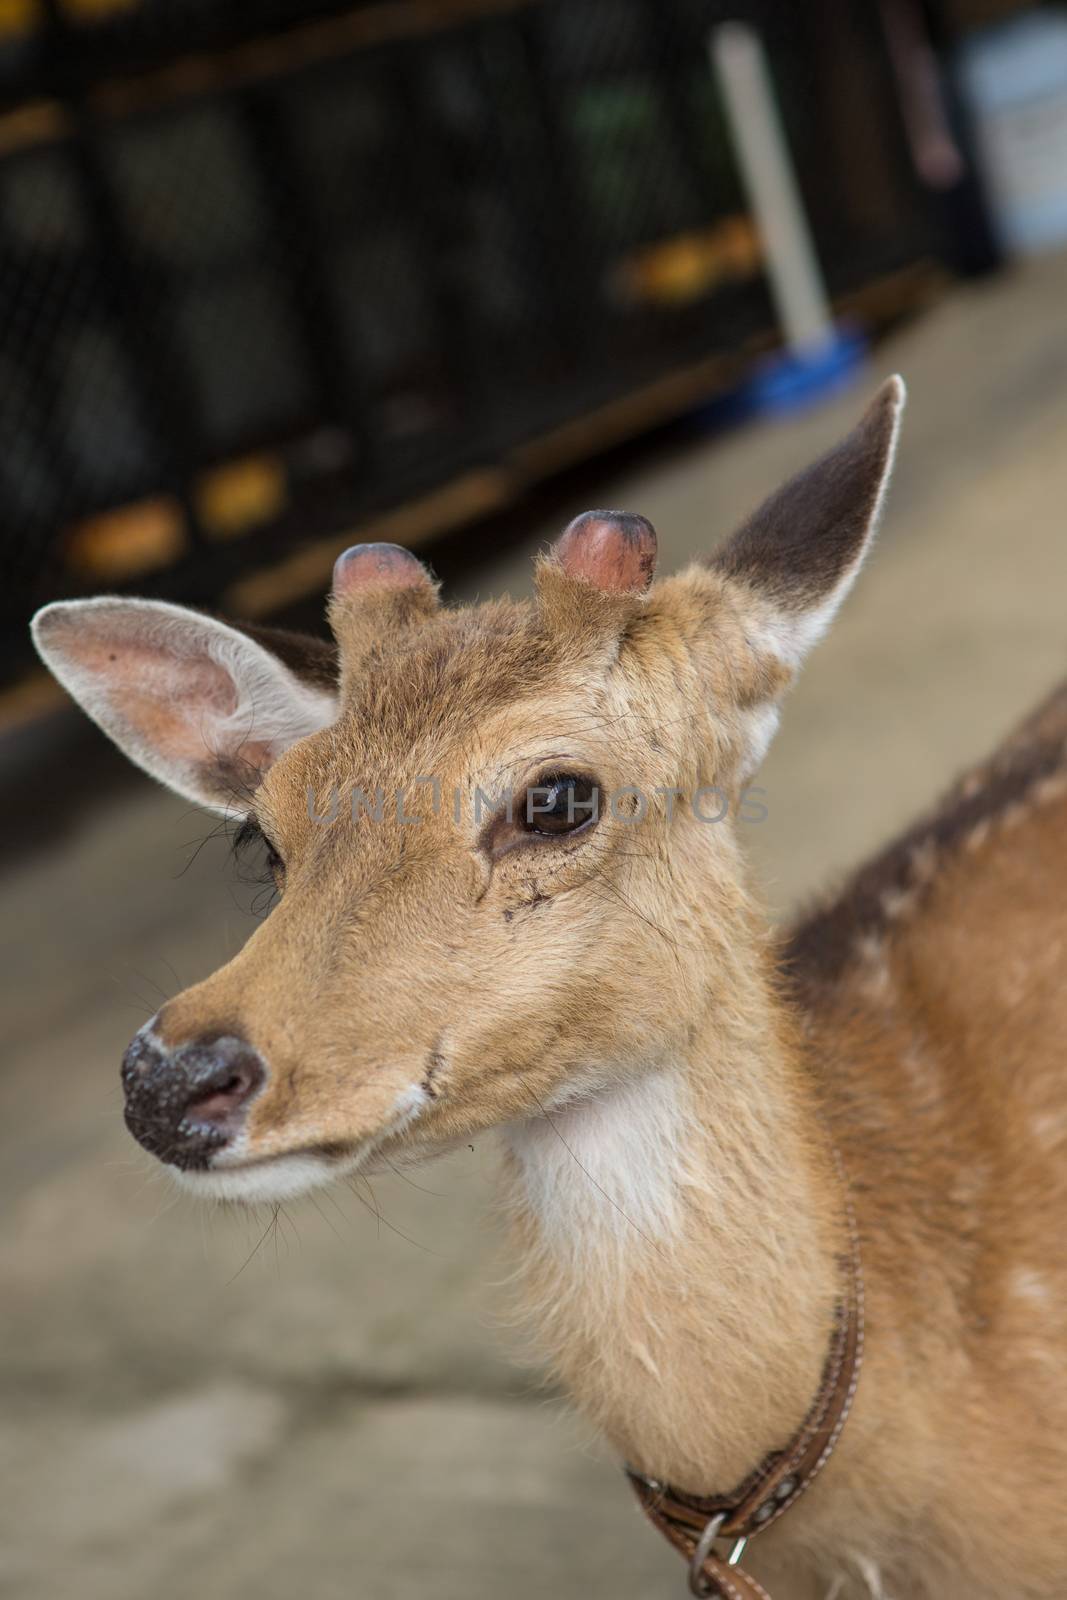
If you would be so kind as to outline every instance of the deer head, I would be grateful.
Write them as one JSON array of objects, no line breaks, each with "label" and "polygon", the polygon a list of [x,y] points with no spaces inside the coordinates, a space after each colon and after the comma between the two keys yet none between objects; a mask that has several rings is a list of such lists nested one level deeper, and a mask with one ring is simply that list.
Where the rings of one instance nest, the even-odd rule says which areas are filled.
[{"label": "deer head", "polygon": [[749,928],[733,813],[772,736],[782,695],[851,584],[869,546],[885,494],[904,391],[894,378],[844,442],[774,495],[713,558],[652,585],[656,534],[640,516],[595,511],[575,520],[537,567],[535,600],[443,609],[429,573],[411,554],[391,546],[358,546],[338,560],[328,609],[338,653],[157,601],[105,598],[48,605],[33,620],[36,647],[57,678],[132,759],[178,792],[263,834],[280,892],[279,904],[231,963],[167,1003],[134,1039],[123,1064],[128,1123],[140,1142],[204,1193],[276,1199],[378,1160],[428,1156],[489,1126],[527,1117],[644,1070],[682,1044],[697,991],[725,1005],[720,954]]}]

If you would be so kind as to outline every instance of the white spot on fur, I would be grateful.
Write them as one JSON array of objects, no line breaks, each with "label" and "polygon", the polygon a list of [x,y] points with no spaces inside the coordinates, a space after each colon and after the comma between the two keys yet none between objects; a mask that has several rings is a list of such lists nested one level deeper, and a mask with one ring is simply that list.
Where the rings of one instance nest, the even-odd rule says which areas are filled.
[{"label": "white spot on fur", "polygon": [[910,872],[915,883],[921,885],[928,884],[934,877],[937,867],[937,851],[933,839],[927,839],[912,849],[909,858]]},{"label": "white spot on fur", "polygon": [[876,1563],[867,1557],[855,1556],[855,1564],[873,1600],[892,1600],[884,1588],[880,1571]]},{"label": "white spot on fur", "polygon": [[872,999],[883,1000],[892,992],[892,977],[885,941],[876,935],[864,935],[858,940],[856,949],[863,966],[859,981],[865,993]]},{"label": "white spot on fur", "polygon": [[1067,774],[1059,774],[1045,778],[1036,785],[1033,792],[1037,803],[1044,804],[1056,800],[1067,794]]},{"label": "white spot on fur", "polygon": [[1067,1136],[1067,1116],[1061,1113],[1046,1112],[1033,1116],[1032,1129],[1036,1140],[1047,1147],[1059,1146]]},{"label": "white spot on fur", "polygon": [[394,1103],[394,1107],[389,1129],[389,1136],[396,1134],[411,1124],[426,1108],[430,1103],[430,1097],[420,1083],[413,1083],[401,1092]]},{"label": "white spot on fur", "polygon": [[527,1201],[551,1250],[569,1256],[584,1255],[606,1239],[632,1247],[636,1232],[655,1242],[673,1236],[678,1224],[679,1176],[685,1121],[679,1074],[660,1067],[556,1109],[505,1127],[505,1138],[518,1163]]},{"label": "white spot on fur", "polygon": [[991,819],[982,819],[972,830],[965,840],[965,849],[970,852],[977,852],[985,843],[990,833],[992,825]]},{"label": "white spot on fur", "polygon": [[1016,1267],[1010,1276],[1010,1290],[1013,1295],[1034,1305],[1046,1306],[1052,1297],[1050,1288],[1047,1282],[1038,1272],[1026,1267]]},{"label": "white spot on fur", "polygon": [[895,920],[903,917],[910,913],[917,901],[917,891],[914,887],[909,889],[896,888],[885,891],[881,898],[881,904],[883,912],[888,919]]}]

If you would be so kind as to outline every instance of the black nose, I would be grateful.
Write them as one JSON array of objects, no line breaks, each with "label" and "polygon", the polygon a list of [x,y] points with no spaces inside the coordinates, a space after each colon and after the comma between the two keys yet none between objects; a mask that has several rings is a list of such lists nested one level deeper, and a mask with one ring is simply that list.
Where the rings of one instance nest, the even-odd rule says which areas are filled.
[{"label": "black nose", "polygon": [[258,1052],[243,1039],[230,1035],[204,1037],[167,1049],[147,1027],[137,1034],[124,1055],[122,1067],[126,1124],[136,1139],[160,1160],[186,1169],[205,1168],[213,1155],[229,1142],[240,1129],[249,1102],[265,1081],[265,1070]]}]

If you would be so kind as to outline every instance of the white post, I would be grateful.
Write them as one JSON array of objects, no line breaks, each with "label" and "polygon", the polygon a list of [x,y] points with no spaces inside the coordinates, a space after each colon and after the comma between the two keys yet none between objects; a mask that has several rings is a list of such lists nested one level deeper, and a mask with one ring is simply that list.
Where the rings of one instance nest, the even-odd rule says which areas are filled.
[{"label": "white post", "polygon": [[785,137],[762,44],[754,28],[738,20],[715,27],[709,39],[709,52],[724,99],[727,118],[747,195],[762,239],[771,291],[786,342],[792,352],[801,355],[815,347],[828,345],[833,336],[832,316]]}]

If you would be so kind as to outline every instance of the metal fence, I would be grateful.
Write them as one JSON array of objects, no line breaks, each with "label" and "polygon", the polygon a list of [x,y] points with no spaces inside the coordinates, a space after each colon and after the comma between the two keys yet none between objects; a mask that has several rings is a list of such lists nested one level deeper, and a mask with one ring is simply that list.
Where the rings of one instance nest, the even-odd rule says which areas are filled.
[{"label": "metal fence", "polygon": [[320,537],[460,479],[505,461],[509,453],[703,358],[740,353],[772,329],[771,311],[705,51],[713,23],[742,14],[764,34],[823,263],[833,292],[856,290],[932,252],[931,221],[910,168],[876,7],[863,1],[563,0],[325,7],[260,0],[53,0],[43,8],[11,0],[0,16],[0,556],[6,576],[0,676],[26,664],[25,617],[44,598],[122,587],[209,604],[227,593],[263,612],[278,589],[233,588]]}]

